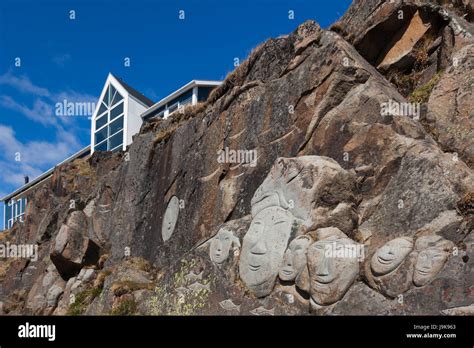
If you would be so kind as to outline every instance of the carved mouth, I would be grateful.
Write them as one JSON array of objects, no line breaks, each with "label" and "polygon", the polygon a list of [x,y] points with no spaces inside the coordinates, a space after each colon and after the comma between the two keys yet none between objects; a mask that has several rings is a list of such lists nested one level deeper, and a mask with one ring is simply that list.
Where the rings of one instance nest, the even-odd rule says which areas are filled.
[{"label": "carved mouth", "polygon": [[423,276],[425,276],[429,274],[429,270],[417,269],[417,273]]},{"label": "carved mouth", "polygon": [[334,279],[333,277],[325,276],[317,276],[314,283],[322,285],[326,285],[332,282]]},{"label": "carved mouth", "polygon": [[320,283],[320,282],[316,280],[312,282],[312,287],[315,289],[317,289],[318,293],[325,294],[327,294],[331,292],[329,285],[325,283]]},{"label": "carved mouth", "polygon": [[294,271],[291,269],[292,270],[286,269],[282,269],[281,271],[284,275],[288,275],[288,276],[293,274]]},{"label": "carved mouth", "polygon": [[389,264],[393,262],[393,258],[390,258],[378,256],[377,258],[378,262],[384,265],[385,265]]},{"label": "carved mouth", "polygon": [[256,271],[260,269],[261,267],[261,265],[255,265],[249,264],[249,268],[250,270],[255,272]]}]

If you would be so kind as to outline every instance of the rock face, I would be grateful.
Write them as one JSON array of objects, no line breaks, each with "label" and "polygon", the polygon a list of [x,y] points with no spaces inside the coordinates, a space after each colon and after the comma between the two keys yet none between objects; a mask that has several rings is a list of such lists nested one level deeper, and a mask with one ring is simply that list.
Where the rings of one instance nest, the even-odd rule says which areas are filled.
[{"label": "rock face", "polygon": [[6,314],[171,314],[182,315],[201,314],[248,315],[357,314],[400,315],[465,313],[472,302],[472,245],[474,182],[471,159],[472,121],[471,64],[472,24],[457,14],[470,8],[457,1],[454,7],[420,1],[368,1],[355,1],[346,14],[328,32],[309,20],[290,34],[261,44],[210,96],[205,104],[144,125],[125,154],[95,153],[92,157],[57,168],[51,181],[36,190],[29,199],[25,221],[5,233],[3,241],[38,245],[38,260],[6,260],[0,269],[0,310]]},{"label": "rock face", "polygon": [[55,239],[51,253],[51,260],[62,277],[67,279],[79,273],[82,268],[87,265],[93,265],[97,263],[100,255],[99,246],[87,236],[88,228],[85,214],[81,211],[74,211],[69,216],[66,224],[62,225]]}]

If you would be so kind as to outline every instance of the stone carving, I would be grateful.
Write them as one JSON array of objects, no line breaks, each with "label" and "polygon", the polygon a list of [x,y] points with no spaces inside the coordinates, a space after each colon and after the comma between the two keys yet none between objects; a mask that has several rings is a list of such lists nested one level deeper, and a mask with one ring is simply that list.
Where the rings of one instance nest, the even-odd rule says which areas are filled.
[{"label": "stone carving", "polygon": [[227,299],[220,302],[219,303],[220,307],[227,311],[235,311],[240,313],[240,309],[241,305],[237,305],[233,303],[232,299]]},{"label": "stone carving", "polygon": [[303,235],[296,238],[291,242],[286,252],[285,253],[283,262],[279,272],[279,276],[281,280],[286,281],[294,281],[306,265],[306,252],[308,247],[313,241],[311,237],[307,235]]},{"label": "stone carving", "polygon": [[205,291],[210,291],[210,285],[209,283],[205,284],[201,284],[200,282],[196,282],[188,286],[188,290],[189,289],[194,292]]},{"label": "stone carving", "polygon": [[249,229],[244,237],[239,267],[240,276],[245,283],[259,298],[268,295],[271,291],[274,285],[290,236],[294,221],[294,217],[286,210],[280,207],[273,206],[260,211],[253,219]]},{"label": "stone carving", "polygon": [[451,241],[446,240],[440,236],[434,235],[428,235],[426,236],[422,236],[418,238],[415,244],[415,248],[418,252],[414,269],[413,282],[418,288],[429,283],[442,269],[447,260],[450,253],[454,245]]},{"label": "stone carving", "polygon": [[369,262],[365,264],[365,273],[368,281],[371,286],[388,297],[394,298],[398,295],[408,290],[412,284],[413,272],[413,264],[417,254],[413,251],[414,245],[413,238],[409,237],[400,237],[389,241],[376,250]]},{"label": "stone carving", "polygon": [[267,309],[265,307],[261,306],[250,311],[251,314],[258,316],[274,316],[275,308]]},{"label": "stone carving", "polygon": [[269,206],[279,206],[290,211],[296,218],[301,220],[305,226],[311,226],[313,222],[312,211],[321,201],[331,204],[335,204],[350,199],[354,185],[354,178],[335,161],[329,157],[317,156],[301,156],[294,158],[278,158],[264,181],[255,193],[251,201],[253,217],[258,212]]},{"label": "stone carving", "polygon": [[185,274],[185,279],[190,282],[195,282],[201,280],[203,280],[202,279],[204,272],[205,271],[201,271],[199,274],[195,274],[195,273],[191,271],[191,272],[186,275]]},{"label": "stone carving", "polygon": [[243,244],[239,266],[240,276],[249,288],[259,297],[266,296],[271,292],[283,261],[283,258],[289,238],[301,233],[300,229],[311,227],[313,223],[312,211],[321,203],[335,205],[342,201],[351,200],[354,183],[354,178],[335,161],[327,157],[317,156],[302,156],[294,158],[278,158],[264,181],[256,191],[251,201],[251,211],[253,219],[250,227],[243,240]]},{"label": "stone carving", "polygon": [[310,283],[310,292],[311,298],[316,304],[326,306],[334,303],[341,299],[359,275],[359,262],[357,254],[345,253],[341,256],[340,250],[354,250],[358,244],[350,239],[338,229],[334,228],[321,229],[323,239],[319,239],[308,248],[307,255],[307,259]]},{"label": "stone carving", "polygon": [[450,241],[446,240],[440,236],[431,234],[419,237],[413,245],[413,238],[409,237],[402,237],[396,238],[388,242],[376,251],[371,259],[370,266],[370,271],[366,265],[366,273],[367,279],[370,285],[385,295],[393,298],[402,293],[406,292],[413,284],[418,287],[428,284],[442,269],[454,244]]},{"label": "stone carving", "polygon": [[399,237],[401,238],[396,238],[388,242],[376,251],[372,257],[371,262],[371,270],[375,276],[382,276],[387,274],[395,270],[403,261],[413,249],[413,238],[407,237]]},{"label": "stone carving", "polygon": [[209,252],[211,260],[217,264],[221,264],[225,262],[228,258],[231,247],[240,248],[240,242],[238,238],[234,236],[233,232],[229,229],[224,227],[219,230],[215,237],[211,239]]},{"label": "stone carving", "polygon": [[162,237],[165,242],[169,240],[174,231],[178,217],[179,213],[179,199],[174,195],[169,202],[163,218],[162,229]]}]

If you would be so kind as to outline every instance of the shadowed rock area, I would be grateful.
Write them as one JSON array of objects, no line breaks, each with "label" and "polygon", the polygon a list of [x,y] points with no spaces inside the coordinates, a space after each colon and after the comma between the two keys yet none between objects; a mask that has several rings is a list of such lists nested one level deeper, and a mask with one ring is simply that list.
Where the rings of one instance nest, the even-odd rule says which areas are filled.
[{"label": "shadowed rock area", "polygon": [[[288,35],[266,41],[253,50],[249,56],[199,107],[189,107],[165,120],[155,120],[143,126],[126,153],[100,153],[56,168],[51,181],[35,190],[28,199],[25,222],[0,235],[0,242],[38,245],[38,260],[6,259],[0,261],[0,314],[189,315],[199,314],[242,315],[362,315],[472,314],[473,287],[474,159],[472,99],[473,69],[472,5],[465,1],[445,2],[356,0],[345,15],[328,30],[321,29],[314,21],[305,22]],[[217,154],[224,150],[256,154],[254,161],[220,161]]]}]

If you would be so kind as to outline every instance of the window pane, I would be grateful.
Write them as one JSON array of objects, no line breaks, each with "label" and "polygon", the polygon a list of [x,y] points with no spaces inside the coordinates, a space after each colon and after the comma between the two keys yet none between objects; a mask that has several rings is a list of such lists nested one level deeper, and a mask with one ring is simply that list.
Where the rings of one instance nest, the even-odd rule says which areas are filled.
[{"label": "window pane", "polygon": [[18,217],[21,213],[22,215],[22,202],[20,198],[18,201],[17,199],[16,206],[16,217]]},{"label": "window pane", "polygon": [[107,151],[107,141],[105,141],[100,144],[95,146],[95,151]]},{"label": "window pane", "polygon": [[112,120],[116,117],[123,113],[123,103],[121,103],[119,104],[111,110],[110,116],[110,120]]},{"label": "window pane", "polygon": [[108,127],[104,127],[104,128],[100,130],[95,133],[95,144],[97,144],[101,142],[107,138],[108,137],[107,128]]},{"label": "window pane", "polygon": [[103,102],[102,103],[101,101],[99,110],[97,114],[100,115],[106,111],[107,109],[107,108]]},{"label": "window pane", "polygon": [[110,95],[109,99],[110,98],[109,100],[111,101],[116,91],[116,90],[113,85],[110,85]]},{"label": "window pane", "polygon": [[107,122],[107,113],[103,114],[105,115],[100,116],[100,118],[96,119],[96,129],[98,129],[105,125]]},{"label": "window pane", "polygon": [[171,105],[169,108],[169,113],[175,112],[174,111],[178,108],[178,104],[173,104],[175,105]]},{"label": "window pane", "polygon": [[123,98],[118,92],[117,90],[114,97],[111,103],[112,106],[116,104],[120,101],[124,99]]},{"label": "window pane", "polygon": [[123,144],[123,131],[120,132],[110,138],[109,139],[109,149],[113,149],[122,144]]},{"label": "window pane", "polygon": [[199,87],[198,90],[198,102],[205,101],[206,101],[210,93],[214,88],[215,87]]},{"label": "window pane", "polygon": [[7,220],[11,219],[12,215],[12,208],[11,203],[12,201],[11,200],[6,204],[5,215],[5,220]]},{"label": "window pane", "polygon": [[110,124],[109,129],[109,135],[112,135],[123,129],[123,116],[118,118]]},{"label": "window pane", "polygon": [[105,93],[103,101],[106,106],[109,106],[109,92],[110,88],[108,87]]},{"label": "window pane", "polygon": [[169,102],[168,105],[172,105],[179,102],[182,102],[188,99],[192,98],[193,90],[192,88],[182,94],[178,96]]}]

